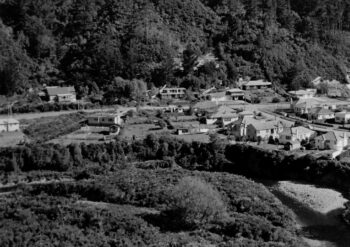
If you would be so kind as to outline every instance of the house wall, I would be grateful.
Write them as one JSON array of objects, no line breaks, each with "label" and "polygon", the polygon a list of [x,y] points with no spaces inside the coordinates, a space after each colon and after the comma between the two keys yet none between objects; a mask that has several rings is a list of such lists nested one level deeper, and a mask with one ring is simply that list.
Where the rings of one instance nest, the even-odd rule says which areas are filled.
[{"label": "house wall", "polygon": [[336,116],[335,118],[335,122],[338,123],[342,124],[345,123],[350,123],[350,115],[346,115],[344,116]]},{"label": "house wall", "polygon": [[344,147],[348,145],[348,140],[346,139],[342,139],[338,141],[332,140],[326,141],[319,139],[317,139],[315,144],[318,149],[325,150],[332,150],[341,151],[345,148]]},{"label": "house wall", "polygon": [[237,118],[221,118],[220,121],[223,126],[225,126],[238,120],[238,116]]},{"label": "house wall", "polygon": [[12,123],[8,124],[7,123],[5,124],[0,124],[0,132],[14,132],[19,130],[19,124],[10,124]]},{"label": "house wall", "polygon": [[315,133],[309,132],[311,133],[296,134],[290,135],[284,134],[280,134],[279,139],[280,143],[285,144],[292,141],[300,141],[304,140],[309,139],[309,140],[315,137]]},{"label": "house wall", "polygon": [[217,123],[218,119],[212,118],[206,118],[205,124],[206,123],[208,125],[212,125]]},{"label": "house wall", "polygon": [[226,96],[218,97],[211,97],[213,96],[209,97],[210,101],[214,102],[219,101],[220,102],[224,101],[228,101],[230,99]]},{"label": "house wall", "polygon": [[91,125],[106,126],[117,125],[121,125],[122,123],[122,119],[119,117],[121,116],[98,116],[94,117],[89,117],[88,120],[88,124]]},{"label": "house wall", "polygon": [[333,118],[335,117],[334,114],[329,114],[327,115],[318,115],[317,118],[319,120],[335,119]]},{"label": "house wall", "polygon": [[316,148],[321,150],[325,149],[325,141],[319,138],[315,140],[315,146]]},{"label": "house wall", "polygon": [[61,95],[49,96],[49,102],[53,103],[54,102],[62,102],[60,103],[67,102],[76,102],[76,95],[72,94],[70,95]]}]

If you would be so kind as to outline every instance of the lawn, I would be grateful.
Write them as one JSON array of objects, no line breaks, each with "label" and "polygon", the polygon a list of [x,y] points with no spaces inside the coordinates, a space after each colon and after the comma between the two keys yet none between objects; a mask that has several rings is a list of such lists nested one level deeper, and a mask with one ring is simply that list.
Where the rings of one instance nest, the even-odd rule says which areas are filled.
[{"label": "lawn", "polygon": [[0,133],[0,147],[11,147],[15,146],[20,143],[20,142],[24,140],[25,136],[21,131],[17,131],[19,132],[8,132]]},{"label": "lawn", "polygon": [[121,132],[120,136],[125,139],[132,140],[135,136],[135,139],[141,139],[145,138],[148,134],[163,134],[170,133],[170,131],[166,129],[161,129],[157,126],[154,124],[136,124],[132,125],[125,125]]}]

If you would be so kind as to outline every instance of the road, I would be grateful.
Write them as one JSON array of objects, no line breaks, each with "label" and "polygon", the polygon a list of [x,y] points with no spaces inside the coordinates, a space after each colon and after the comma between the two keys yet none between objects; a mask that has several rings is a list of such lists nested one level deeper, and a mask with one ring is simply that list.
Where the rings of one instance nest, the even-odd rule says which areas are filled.
[{"label": "road", "polygon": [[[62,111],[46,112],[25,113],[19,114],[13,114],[12,117],[18,120],[26,120],[35,119],[43,117],[51,117],[63,115],[73,113],[77,113],[78,111],[82,111],[88,113],[100,112],[115,111],[123,111],[136,110],[136,107],[127,107],[118,105],[118,106],[103,107],[99,109],[77,110]],[[273,111],[277,109],[287,109],[290,107],[290,103],[268,104],[250,104],[246,103],[244,104],[236,105],[232,105],[233,108],[243,108],[248,111],[259,111],[263,109],[270,110],[268,111]],[[171,106],[143,106],[139,109],[144,110],[158,110],[165,109]],[[9,118],[7,114],[3,115],[0,115],[0,119],[4,119]],[[184,109],[189,108],[188,104],[187,106],[183,106]]]},{"label": "road", "polygon": [[[104,112],[113,111],[123,111],[136,110],[136,107],[113,106],[112,106],[110,107],[106,107],[98,109],[77,110],[62,111],[48,112],[40,112],[30,113],[14,114],[13,113],[12,118],[19,120],[26,120],[35,119],[43,117],[51,117],[63,115],[80,112],[82,111],[86,113]],[[167,108],[167,107],[146,106],[145,106],[140,108],[140,109],[145,110],[157,110]],[[0,115],[0,119],[4,119],[8,118],[8,115]]]}]

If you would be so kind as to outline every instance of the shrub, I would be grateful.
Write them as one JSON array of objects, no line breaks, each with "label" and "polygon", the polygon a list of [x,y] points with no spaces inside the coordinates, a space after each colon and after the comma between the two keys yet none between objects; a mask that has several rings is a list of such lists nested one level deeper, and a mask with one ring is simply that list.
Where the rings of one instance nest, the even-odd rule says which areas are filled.
[{"label": "shrub", "polygon": [[199,227],[211,222],[223,219],[226,214],[226,207],[223,201],[222,201],[220,193],[210,185],[195,177],[184,177],[171,192],[171,198],[169,206],[169,210],[167,210],[166,214],[177,221],[177,223],[187,227]]},{"label": "shrub", "polygon": [[167,125],[165,121],[164,120],[160,120],[159,119],[158,124],[161,129],[165,129],[163,128],[167,127]]},{"label": "shrub", "polygon": [[272,99],[272,103],[280,103],[281,100],[277,97],[275,97]]}]

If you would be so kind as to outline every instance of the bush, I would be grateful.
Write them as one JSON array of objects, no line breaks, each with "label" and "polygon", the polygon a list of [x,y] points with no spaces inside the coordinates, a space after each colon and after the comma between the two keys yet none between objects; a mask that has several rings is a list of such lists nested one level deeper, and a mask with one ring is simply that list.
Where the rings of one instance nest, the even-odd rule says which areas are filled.
[{"label": "bush", "polygon": [[172,218],[176,217],[177,223],[189,227],[199,227],[211,222],[223,219],[226,214],[226,207],[223,201],[222,201],[220,193],[210,185],[195,177],[184,177],[172,191],[170,204],[166,214]]},{"label": "bush", "polygon": [[281,100],[277,97],[275,97],[272,99],[272,103],[280,103]]},{"label": "bush", "polygon": [[166,128],[167,126],[166,122],[163,120],[159,120],[158,123],[159,127],[162,129]]}]

